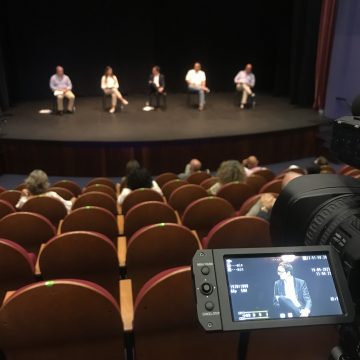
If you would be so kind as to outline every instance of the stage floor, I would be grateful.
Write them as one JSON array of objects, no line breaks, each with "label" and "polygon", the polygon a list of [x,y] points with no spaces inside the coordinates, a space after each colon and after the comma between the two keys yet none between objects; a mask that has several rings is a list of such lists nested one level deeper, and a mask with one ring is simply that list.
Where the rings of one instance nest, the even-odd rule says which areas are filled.
[{"label": "stage floor", "polygon": [[317,126],[325,120],[311,109],[298,108],[290,105],[288,99],[259,94],[257,98],[257,106],[250,110],[242,110],[234,105],[234,93],[212,93],[207,96],[207,104],[204,111],[200,112],[195,108],[189,108],[186,103],[186,94],[170,94],[167,99],[168,109],[148,112],[141,111],[147,97],[133,96],[128,98],[130,103],[122,112],[110,114],[102,110],[102,97],[95,97],[77,98],[76,103],[76,112],[71,115],[60,116],[39,114],[39,109],[46,109],[52,106],[52,100],[20,103],[9,111],[13,114],[1,128],[2,139],[46,140],[51,141],[132,142],[163,141],[214,138],[255,134],[289,130]]}]

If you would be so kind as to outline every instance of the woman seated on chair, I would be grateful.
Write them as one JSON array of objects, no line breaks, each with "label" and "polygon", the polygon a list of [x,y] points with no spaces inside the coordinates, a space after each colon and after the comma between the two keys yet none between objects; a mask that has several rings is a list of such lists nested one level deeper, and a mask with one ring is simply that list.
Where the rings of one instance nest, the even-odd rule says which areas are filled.
[{"label": "woman seated on chair", "polygon": [[40,170],[33,170],[29,175],[25,181],[25,189],[22,190],[22,194],[16,206],[17,209],[21,209],[26,202],[31,198],[38,196],[46,196],[57,199],[63,203],[69,213],[76,198],[68,201],[64,199],[54,191],[49,191],[49,186],[50,186],[47,175],[44,171]]},{"label": "woman seated on chair", "polygon": [[116,109],[117,101],[118,100],[120,100],[124,105],[128,105],[128,101],[124,98],[118,89],[119,87],[119,83],[117,78],[113,73],[113,69],[109,66],[107,66],[101,80],[101,87],[106,95],[111,95],[112,99],[112,105],[110,110],[109,111],[110,113],[114,113]]},{"label": "woman seated on chair", "polygon": [[161,190],[159,186],[152,178],[148,170],[144,168],[137,168],[132,171],[127,175],[126,182],[126,187],[122,189],[121,193],[118,197],[117,201],[119,205],[122,205],[126,197],[134,190],[142,188],[148,188],[152,189],[162,195],[163,195]]}]

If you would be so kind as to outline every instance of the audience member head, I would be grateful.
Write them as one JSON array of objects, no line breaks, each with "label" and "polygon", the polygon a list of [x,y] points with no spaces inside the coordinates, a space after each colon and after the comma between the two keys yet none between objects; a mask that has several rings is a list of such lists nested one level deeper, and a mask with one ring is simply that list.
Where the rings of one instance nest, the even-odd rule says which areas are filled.
[{"label": "audience member head", "polygon": [[104,73],[105,76],[107,77],[111,76],[112,78],[113,74],[113,71],[112,67],[108,66],[106,66]]},{"label": "audience member head", "polygon": [[244,167],[239,161],[235,160],[229,160],[221,163],[220,167],[218,168],[216,176],[219,178],[219,183],[223,185],[234,181],[244,182],[246,178],[246,174],[244,168]]},{"label": "audience member head", "polygon": [[325,166],[329,164],[327,158],[323,156],[318,156],[320,157],[317,157],[314,161],[315,164],[321,167],[321,166]]},{"label": "audience member head", "polygon": [[190,173],[194,173],[201,170],[202,164],[200,161],[201,160],[196,159],[192,159],[190,162]]},{"label": "audience member head", "polygon": [[286,173],[282,181],[282,189],[284,189],[288,184],[290,182],[294,179],[298,177],[303,176],[303,175],[296,172],[293,172],[291,171]]},{"label": "audience member head", "polygon": [[201,64],[198,62],[197,61],[194,65],[194,70],[196,71],[200,71],[201,69]]},{"label": "audience member head", "polygon": [[140,163],[135,159],[131,159],[133,160],[129,160],[126,165],[126,175],[128,175],[133,171],[137,169],[141,168]]},{"label": "audience member head", "polygon": [[247,72],[248,74],[252,72],[252,64],[248,63],[245,67],[246,74]]},{"label": "audience member head", "polygon": [[307,167],[306,169],[306,173],[309,174],[319,174],[321,171],[321,169],[319,165],[315,164],[312,165]]},{"label": "audience member head", "polygon": [[152,74],[155,76],[160,74],[160,67],[156,65],[157,66],[153,66],[152,70]]},{"label": "audience member head", "polygon": [[62,76],[64,75],[64,69],[63,67],[59,65],[59,66],[56,67],[56,72],[57,76],[61,77]]},{"label": "audience member head", "polygon": [[144,168],[137,168],[130,172],[127,177],[127,186],[129,189],[134,190],[142,188],[152,188],[152,178],[148,170]]},{"label": "audience member head", "polygon": [[49,183],[47,174],[43,171],[37,169],[32,171],[26,179],[25,182],[26,188],[31,195],[39,195],[47,192],[49,188],[50,184]]},{"label": "audience member head", "polygon": [[243,164],[249,169],[251,169],[257,167],[259,165],[259,161],[256,156],[252,155],[245,159],[244,158]]}]

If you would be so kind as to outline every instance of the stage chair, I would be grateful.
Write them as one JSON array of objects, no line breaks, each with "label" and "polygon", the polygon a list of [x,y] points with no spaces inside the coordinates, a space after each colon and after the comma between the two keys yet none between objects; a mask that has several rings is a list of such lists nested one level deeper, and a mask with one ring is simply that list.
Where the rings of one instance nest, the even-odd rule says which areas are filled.
[{"label": "stage chair", "polygon": [[274,179],[275,178],[275,174],[270,170],[265,168],[263,169],[258,170],[253,173],[255,175],[261,176],[268,182]]},{"label": "stage chair", "polygon": [[280,193],[282,189],[282,181],[281,179],[279,180],[273,180],[268,182],[260,189],[259,193],[275,193],[280,194]]},{"label": "stage chair", "polygon": [[116,217],[109,211],[103,208],[92,206],[86,206],[88,207],[79,208],[73,211],[67,215],[59,227],[59,233],[63,233],[75,231],[91,231],[96,232],[102,234],[106,236],[117,246],[117,240],[119,232],[117,221]]},{"label": "stage chair", "polygon": [[[165,111],[167,108],[167,93],[165,92],[159,93],[152,92],[149,96],[149,105],[155,108],[157,107],[153,105],[154,101],[153,101],[155,97],[155,104],[156,102],[156,97],[159,96],[159,105],[160,109],[162,107]],[[162,106],[161,104],[162,101]]]},{"label": "stage chair", "polygon": [[167,182],[168,182],[172,180],[178,179],[178,177],[175,173],[167,172],[162,174],[161,174],[156,177],[155,178],[156,183],[158,184],[161,189]]},{"label": "stage chair", "polygon": [[208,196],[207,192],[204,188],[199,185],[192,184],[188,184],[181,187],[175,190],[170,197],[169,201],[169,205],[181,215],[182,215],[186,208],[194,201]]},{"label": "stage chair", "polygon": [[36,213],[42,215],[48,219],[56,228],[61,220],[64,219],[67,214],[67,210],[64,205],[60,200],[46,196],[37,196],[31,198],[22,206],[21,211],[28,212]]},{"label": "stage chair", "polygon": [[128,243],[126,254],[126,259],[127,277],[132,280],[133,295],[135,296],[139,292],[141,288],[150,278],[167,269],[178,266],[190,266],[194,255],[196,251],[201,248],[201,243],[194,233],[182,225],[170,223],[164,223],[147,226],[142,228],[133,235]]},{"label": "stage chair", "polygon": [[163,186],[162,190],[163,194],[168,201],[170,197],[173,192],[180,187],[188,184],[188,182],[184,180],[176,179],[177,180],[172,180],[168,182]]},{"label": "stage chair", "polygon": [[203,247],[209,249],[232,248],[272,247],[269,228],[269,223],[265,220],[257,217],[245,216],[240,216],[224,220],[217,224],[202,241]]},{"label": "stage chair", "polygon": [[128,239],[135,234],[135,232],[145,226],[161,223],[178,223],[179,221],[178,217],[174,210],[167,204],[159,202],[153,201],[149,201],[136,205],[129,210],[126,215],[124,221],[124,233],[127,238]]},{"label": "stage chair", "polygon": [[34,263],[34,259],[24,248],[12,241],[3,239],[0,239],[0,304],[1,304],[7,291],[16,290],[25,285],[35,282]]},{"label": "stage chair", "polygon": [[39,214],[24,212],[16,212],[18,213],[13,213],[6,216],[0,220],[0,238],[8,239],[22,246],[29,252],[36,254],[38,254],[41,244],[46,242],[56,234],[56,229],[48,219]]},{"label": "stage chair", "polygon": [[94,192],[102,192],[107,194],[116,200],[117,199],[115,190],[110,187],[106,185],[100,184],[96,184],[85,187],[83,190],[83,193]]},{"label": "stage chair", "polygon": [[[263,194],[256,194],[245,201],[242,205],[240,209],[237,213],[237,216],[244,216],[249,212],[253,205],[255,205],[260,198]],[[277,193],[271,193],[273,196],[277,198],[279,194]]]},{"label": "stage chair", "polygon": [[56,192],[59,195],[64,199],[66,200],[70,200],[76,196],[69,190],[65,188],[59,187],[50,187],[49,190],[50,191]]},{"label": "stage chair", "polygon": [[17,190],[7,190],[0,193],[0,200],[2,200],[6,201],[15,207],[19,200],[21,196],[21,191]]},{"label": "stage chair", "polygon": [[[234,93],[234,106],[236,107],[240,107],[243,91],[239,91],[236,89]],[[247,101],[246,105],[245,103],[245,108],[254,108],[256,105],[256,97],[248,96]]]},{"label": "stage chair", "polygon": [[121,207],[123,216],[124,215],[126,215],[128,211],[136,205],[149,201],[165,202],[164,201],[163,196],[154,190],[147,188],[140,188],[142,189],[137,189],[133,191],[127,195]]},{"label": "stage chair", "polygon": [[[104,111],[109,111],[111,107],[111,104],[112,98],[111,94],[107,94],[104,92],[103,91],[102,103],[102,107]],[[116,113],[117,111],[121,112],[123,110],[124,106],[118,99],[116,106]],[[110,105],[108,105],[109,101],[110,99]]]},{"label": "stage chair", "polygon": [[212,177],[211,176],[209,173],[208,173],[204,171],[199,171],[190,175],[187,179],[188,183],[190,184],[194,184],[199,185],[205,180]]},{"label": "stage chair", "polygon": [[257,193],[259,192],[259,191],[266,183],[267,182],[265,178],[259,175],[251,174],[253,175],[251,175],[247,177],[245,182]]},{"label": "stage chair", "polygon": [[88,192],[80,195],[75,201],[73,205],[72,210],[74,210],[85,207],[90,206],[100,207],[109,211],[115,216],[118,214],[117,204],[115,199],[106,193],[102,192],[92,191],[94,192]]},{"label": "stage chair", "polygon": [[236,210],[240,208],[244,201],[256,194],[254,190],[247,184],[238,182],[232,182],[222,186],[218,191],[217,196],[226,200],[229,201]]},{"label": "stage chair", "polygon": [[108,178],[104,177],[98,177],[89,181],[85,187],[86,187],[97,184],[106,185],[111,188],[115,191],[116,191],[116,186],[114,182]]},{"label": "stage chair", "polygon": [[4,200],[0,200],[0,219],[1,219],[7,215],[13,213],[17,212],[16,211],[15,207],[8,202]]},{"label": "stage chair", "polygon": [[124,339],[125,322],[120,311],[119,305],[108,291],[95,284],[87,281],[64,279],[37,283],[21,288],[7,298],[0,312],[0,346],[7,359],[32,360],[94,359],[125,360]]},{"label": "stage chair", "polygon": [[199,105],[199,95],[197,91],[187,88],[187,98],[186,102],[188,107],[192,107],[191,108],[196,106],[197,108]]},{"label": "stage chair", "polygon": [[210,177],[210,178],[203,180],[200,184],[204,189],[209,190],[214,184],[218,182],[218,178],[216,177]]},{"label": "stage chair", "polygon": [[235,212],[234,207],[226,200],[218,197],[208,196],[210,197],[203,198],[196,200],[189,205],[186,209],[182,217],[182,224],[186,226],[190,229],[196,231],[200,239],[206,236],[213,227],[220,222],[233,216],[234,216]]},{"label": "stage chair", "polygon": [[119,302],[119,263],[117,254],[117,250],[112,241],[104,235],[98,233],[85,231],[75,231],[57,235],[45,244],[42,245],[37,264],[37,271],[40,273],[43,280],[52,280],[65,278],[86,280],[91,281],[101,286],[109,292]]},{"label": "stage chair", "polygon": [[238,342],[239,336],[238,332],[208,333],[201,328],[197,320],[195,300],[190,267],[179,267],[167,270],[151,278],[142,288],[136,298],[134,313],[135,359],[140,360],[150,360],[169,359],[174,360],[197,359],[220,360],[218,359],[238,360]]},{"label": "stage chair", "polygon": [[52,187],[59,187],[64,188],[72,192],[74,195],[76,197],[81,194],[82,191],[79,185],[74,182],[75,181],[69,180],[62,180],[52,184]]}]

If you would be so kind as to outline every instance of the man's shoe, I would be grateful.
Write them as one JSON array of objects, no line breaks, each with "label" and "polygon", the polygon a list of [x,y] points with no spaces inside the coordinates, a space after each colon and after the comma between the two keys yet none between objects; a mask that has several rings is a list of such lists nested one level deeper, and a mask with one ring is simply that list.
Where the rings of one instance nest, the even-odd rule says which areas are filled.
[{"label": "man's shoe", "polygon": [[244,104],[241,104],[240,107],[240,109],[244,109]]},{"label": "man's shoe", "polygon": [[204,109],[204,105],[200,105],[198,109],[199,111],[203,111]]}]

